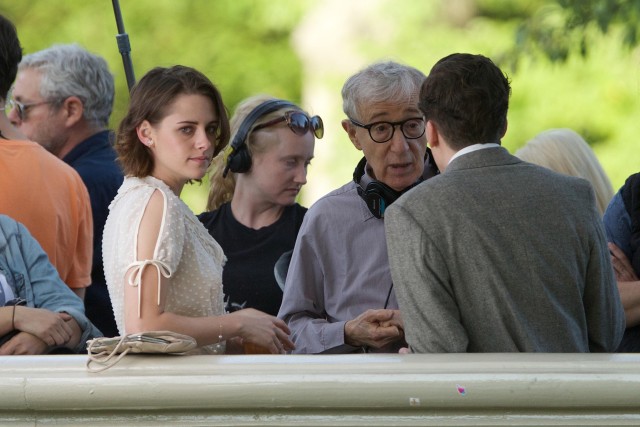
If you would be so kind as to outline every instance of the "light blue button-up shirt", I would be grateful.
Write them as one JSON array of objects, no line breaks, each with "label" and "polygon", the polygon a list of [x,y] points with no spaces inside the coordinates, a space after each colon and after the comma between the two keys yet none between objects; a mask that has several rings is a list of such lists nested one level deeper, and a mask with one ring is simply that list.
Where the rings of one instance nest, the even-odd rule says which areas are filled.
[{"label": "light blue button-up shirt", "polygon": [[85,352],[86,340],[102,335],[98,329],[88,320],[84,313],[84,305],[81,299],[69,289],[61,279],[45,253],[37,242],[23,225],[4,215],[0,215],[0,273],[4,276],[14,295],[26,300],[28,307],[47,309],[53,312],[66,312],[74,318],[83,332],[80,342],[73,350],[78,353]]}]

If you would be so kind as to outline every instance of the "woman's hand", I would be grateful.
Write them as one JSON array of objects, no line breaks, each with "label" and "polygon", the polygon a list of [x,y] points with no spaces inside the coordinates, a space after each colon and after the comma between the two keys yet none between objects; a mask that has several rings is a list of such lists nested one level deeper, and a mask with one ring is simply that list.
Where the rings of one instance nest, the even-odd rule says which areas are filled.
[{"label": "woman's hand", "polygon": [[285,322],[282,320],[257,310],[249,308],[241,310],[228,314],[229,317],[233,317],[239,323],[239,327],[237,335],[241,338],[243,343],[251,343],[263,348],[272,354],[283,354],[295,348],[295,346],[289,338],[290,331]]}]

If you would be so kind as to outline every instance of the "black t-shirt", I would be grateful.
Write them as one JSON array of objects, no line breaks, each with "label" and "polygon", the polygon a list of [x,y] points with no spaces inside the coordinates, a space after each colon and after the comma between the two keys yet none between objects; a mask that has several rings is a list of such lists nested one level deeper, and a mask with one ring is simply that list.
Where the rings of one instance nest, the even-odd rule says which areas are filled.
[{"label": "black t-shirt", "polygon": [[228,311],[234,311],[243,308],[254,308],[276,316],[282,301],[282,292],[276,281],[274,274],[274,265],[282,254],[293,249],[302,221],[307,209],[297,204],[286,207],[281,217],[275,223],[257,230],[246,227],[235,219],[232,213],[230,203],[226,203],[216,210],[202,213],[198,217],[214,238],[222,247],[227,258],[223,271],[223,287]]}]

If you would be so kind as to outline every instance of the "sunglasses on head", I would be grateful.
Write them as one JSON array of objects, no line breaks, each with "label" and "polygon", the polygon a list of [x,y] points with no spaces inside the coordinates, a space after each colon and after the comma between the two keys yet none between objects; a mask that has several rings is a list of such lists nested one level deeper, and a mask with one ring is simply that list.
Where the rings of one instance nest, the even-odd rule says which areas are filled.
[{"label": "sunglasses on head", "polygon": [[287,125],[291,130],[294,133],[298,135],[305,135],[308,131],[312,131],[316,138],[321,139],[324,133],[323,122],[318,115],[311,117],[300,111],[288,111],[282,116],[267,122],[258,125],[253,128],[254,131],[272,126],[283,121],[286,121]]}]

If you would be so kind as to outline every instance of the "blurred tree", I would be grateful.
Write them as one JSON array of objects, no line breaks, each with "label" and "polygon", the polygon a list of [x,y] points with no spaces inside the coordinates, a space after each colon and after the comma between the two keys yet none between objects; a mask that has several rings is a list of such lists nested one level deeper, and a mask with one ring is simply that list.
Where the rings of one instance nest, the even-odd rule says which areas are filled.
[{"label": "blurred tree", "polygon": [[553,61],[565,61],[573,53],[583,56],[587,56],[596,37],[608,34],[612,29],[616,28],[620,30],[622,44],[627,47],[635,47],[638,43],[638,26],[640,22],[640,0],[556,0],[538,2],[539,6],[520,23],[517,30],[511,65],[515,67],[523,54],[530,55],[540,52]]},{"label": "blurred tree", "polygon": [[[191,0],[120,0],[123,21],[131,43],[131,53],[136,79],[153,67],[181,64],[195,67],[206,74],[220,87],[226,104],[231,110],[242,99],[258,92],[264,92],[296,101],[300,101],[302,81],[302,65],[290,45],[290,35],[310,1],[272,0],[268,2],[257,0],[236,0],[213,1]],[[115,38],[117,30],[111,1],[66,0],[62,2],[49,2],[38,0],[0,0],[0,11],[16,24],[25,55],[58,43],[78,43],[89,50],[104,56],[116,78],[117,97],[112,122],[113,127],[120,121],[128,102],[126,80]]]},{"label": "blurred tree", "polygon": [[[437,2],[426,2],[422,0],[403,0],[402,7],[391,0],[381,7],[381,18],[376,21],[378,33],[384,32],[384,37],[369,43],[362,38],[360,49],[372,58],[388,56],[413,65],[427,73],[437,60],[453,52],[480,53],[493,59],[510,77],[513,90],[509,112],[509,129],[502,145],[513,152],[541,130],[557,127],[569,127],[581,133],[593,147],[616,188],[622,184],[628,175],[640,170],[640,160],[636,154],[637,125],[636,118],[640,113],[640,56],[621,42],[624,32],[623,16],[617,14],[605,32],[591,26],[587,28],[588,50],[580,54],[580,39],[583,35],[576,28],[570,40],[564,33],[564,27],[558,22],[550,22],[548,27],[557,28],[558,34],[548,29],[539,31],[539,41],[566,39],[557,41],[565,43],[570,54],[550,57],[552,41],[546,51],[529,40],[527,45],[513,38],[526,21],[545,17],[549,20],[558,19],[566,12],[557,0],[441,0]],[[576,7],[581,4],[595,4],[595,0],[574,1]]]},{"label": "blurred tree", "polygon": [[[137,79],[154,66],[190,65],[204,72],[219,86],[230,113],[242,98],[261,92],[297,101],[325,119],[325,138],[316,145],[315,158],[302,197],[305,205],[349,179],[361,153],[354,149],[339,124],[342,119],[340,89],[346,78],[363,66],[376,60],[392,59],[415,66],[426,73],[437,60],[453,52],[480,53],[490,57],[511,75],[513,92],[509,114],[509,130],[503,144],[510,150],[515,150],[540,131],[550,127],[571,127],[584,135],[593,146],[616,187],[631,173],[640,170],[636,151],[637,127],[634,119],[640,115],[640,56],[623,47],[634,45],[640,0],[297,0],[120,0],[124,23],[131,40],[133,62]],[[77,43],[106,58],[116,78],[116,103],[111,123],[115,129],[128,103],[126,80],[115,38],[117,32],[111,0],[87,1],[0,0],[0,12],[15,22],[26,54],[59,43]],[[182,197],[197,214],[203,209],[208,185],[188,186]],[[517,73],[508,66],[518,64]]]},{"label": "blurred tree", "polygon": [[[152,67],[180,64],[191,66],[205,73],[220,89],[231,115],[239,100],[257,93],[266,93],[300,103],[303,75],[301,62],[291,46],[291,33],[310,4],[310,0],[291,1],[287,0],[216,0],[119,0],[123,21],[131,42],[131,54],[135,75],[138,80]],[[0,12],[13,21],[17,28],[25,55],[57,44],[77,43],[106,59],[116,80],[116,98],[110,126],[115,129],[125,112],[128,101],[128,90],[122,61],[115,38],[117,29],[111,0],[89,1],[81,0],[47,1],[37,0],[0,0]],[[206,184],[188,187],[183,194],[186,202],[199,213],[204,207],[207,189]]]}]

